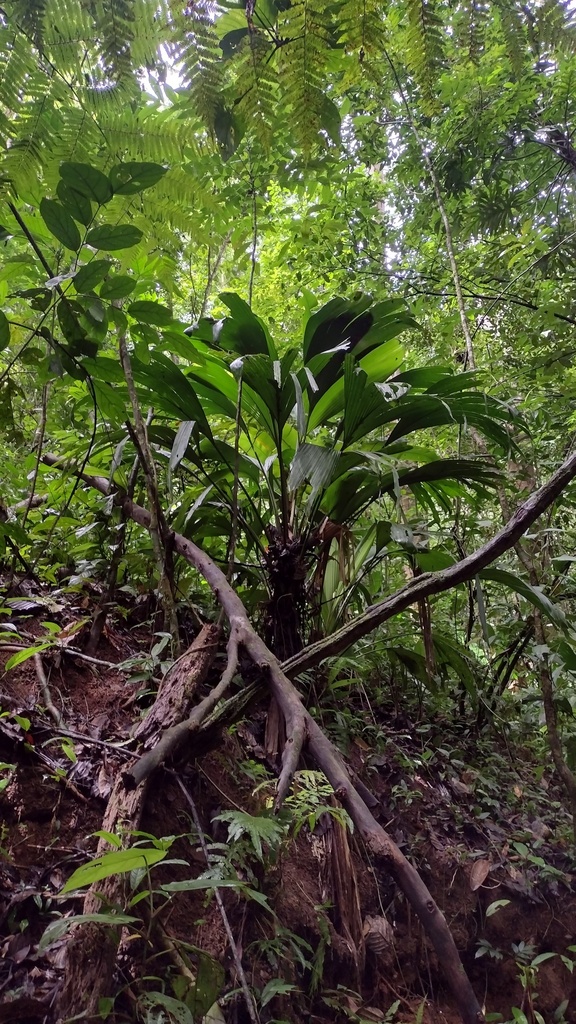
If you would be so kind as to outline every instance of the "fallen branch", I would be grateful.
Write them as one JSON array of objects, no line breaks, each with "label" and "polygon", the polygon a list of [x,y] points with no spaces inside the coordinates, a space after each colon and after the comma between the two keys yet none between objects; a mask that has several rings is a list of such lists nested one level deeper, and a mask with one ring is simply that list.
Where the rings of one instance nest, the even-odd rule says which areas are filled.
[{"label": "fallen branch", "polygon": [[165,730],[154,747],[148,751],[133,765],[131,769],[123,774],[123,780],[127,789],[133,789],[139,785],[170,756],[180,748],[186,739],[190,739],[200,728],[207,716],[226,693],[237,670],[238,662],[238,641],[235,634],[231,633],[227,648],[228,660],[226,668],[218,684],[193,710],[188,718]]},{"label": "fallen branch", "polygon": [[[191,541],[179,534],[174,534],[174,549],[203,575],[228,618],[234,642],[242,647],[268,682],[271,690],[282,710],[287,728],[287,742],[296,750],[300,750],[305,740],[312,755],[329,780],[338,799],[343,803],[373,855],[394,878],[415,911],[432,943],[451,989],[464,1024],[481,1024],[484,1016],[463,967],[451,933],[443,915],[423,881],[388,834],[376,820],[354,786],[341,756],[303,706],[299,694],[284,672],[279,662],[254,630],[241,600],[212,559]],[[113,500],[139,524],[148,529],[150,521],[150,513],[117,491]],[[79,473],[80,478],[107,496],[113,491],[106,478]],[[281,780],[283,788],[287,786],[295,766],[295,759],[290,748],[283,761]],[[43,459],[47,465],[67,468],[56,456],[46,455]],[[426,577],[420,577],[416,583],[421,588]],[[409,585],[406,589],[414,594],[414,587]],[[576,455],[572,472],[576,474]]]},{"label": "fallen branch", "polygon": [[283,663],[282,668],[288,676],[293,677],[315,666],[326,657],[337,655],[379,626],[423,598],[441,593],[474,578],[480,571],[490,565],[505,552],[513,547],[535,521],[559,496],[576,475],[576,453],[572,453],[562,464],[549,480],[520,505],[503,528],[489,541],[470,555],[444,570],[432,573],[426,573],[414,579],[390,596],[371,606],[353,620],[326,638],[310,645]]}]

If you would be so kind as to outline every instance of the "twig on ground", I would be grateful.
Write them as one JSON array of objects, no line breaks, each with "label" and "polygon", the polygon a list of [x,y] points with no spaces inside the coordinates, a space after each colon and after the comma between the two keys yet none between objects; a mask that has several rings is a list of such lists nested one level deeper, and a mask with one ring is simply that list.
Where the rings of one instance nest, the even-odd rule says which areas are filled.
[{"label": "twig on ground", "polygon": [[58,727],[62,726],[63,718],[61,712],[56,707],[53,702],[47,678],[44,669],[40,654],[36,653],[33,657],[36,673],[40,686],[41,694],[46,710],[50,715]]}]

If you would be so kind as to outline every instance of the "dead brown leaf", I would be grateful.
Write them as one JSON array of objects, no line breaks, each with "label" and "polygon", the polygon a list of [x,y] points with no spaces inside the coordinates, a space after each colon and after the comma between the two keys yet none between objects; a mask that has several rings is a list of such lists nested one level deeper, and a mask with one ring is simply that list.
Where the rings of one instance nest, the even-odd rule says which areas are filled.
[{"label": "dead brown leaf", "polygon": [[471,891],[475,891],[482,886],[488,875],[491,867],[491,863],[489,859],[482,859],[475,861],[471,869],[469,876]]}]

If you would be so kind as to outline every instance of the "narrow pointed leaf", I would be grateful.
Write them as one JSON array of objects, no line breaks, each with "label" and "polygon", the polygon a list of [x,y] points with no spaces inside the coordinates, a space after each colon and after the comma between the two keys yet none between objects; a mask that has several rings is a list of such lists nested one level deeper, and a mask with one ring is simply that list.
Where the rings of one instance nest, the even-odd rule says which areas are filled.
[{"label": "narrow pointed leaf", "polygon": [[9,345],[10,339],[10,324],[5,314],[0,310],[0,352],[4,350]]},{"label": "narrow pointed leaf", "polygon": [[90,885],[116,874],[123,874],[145,866],[150,867],[166,858],[167,851],[155,848],[134,847],[104,854],[83,865],[74,871],[60,892],[63,894]]},{"label": "narrow pointed leaf", "polygon": [[565,614],[560,606],[551,601],[539,587],[534,587],[522,579],[515,573],[496,567],[489,567],[479,574],[481,579],[499,583],[517,593],[541,611],[557,625],[562,628],[567,628],[568,624]]},{"label": "narrow pointed leaf", "polygon": [[191,420],[181,423],[176,434],[169,461],[169,468],[172,472],[178,467],[185,455],[195,423],[195,421]]}]

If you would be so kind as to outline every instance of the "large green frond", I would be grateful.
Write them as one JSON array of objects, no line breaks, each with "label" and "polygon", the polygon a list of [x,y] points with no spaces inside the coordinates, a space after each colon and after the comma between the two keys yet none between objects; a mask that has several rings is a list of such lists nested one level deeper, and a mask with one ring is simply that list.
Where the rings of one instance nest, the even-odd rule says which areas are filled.
[{"label": "large green frond", "polygon": [[224,81],[223,63],[215,21],[220,6],[212,0],[199,0],[186,7],[180,3],[174,3],[171,8],[172,24],[172,52],[182,78],[182,83],[188,90],[191,106],[210,132],[215,132],[218,114],[223,102],[222,98]]},{"label": "large green frond", "polygon": [[443,50],[441,33],[442,23],[433,0],[407,0],[408,28],[406,39],[407,45],[405,60],[422,92],[429,107],[434,108],[436,95],[436,83],[443,60]]},{"label": "large green frond", "polygon": [[328,65],[331,51],[336,45],[336,35],[329,0],[301,0],[284,10],[279,29],[283,43],[280,51],[279,64],[279,78],[287,114],[291,119],[295,138],[307,157],[317,144],[321,131],[326,141],[336,141],[339,131],[339,113],[326,91],[324,73]]}]

